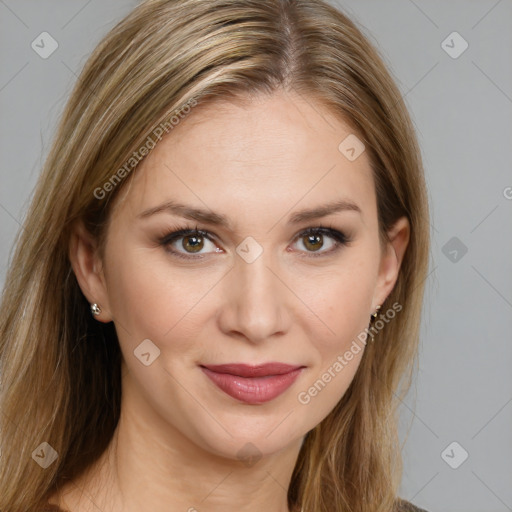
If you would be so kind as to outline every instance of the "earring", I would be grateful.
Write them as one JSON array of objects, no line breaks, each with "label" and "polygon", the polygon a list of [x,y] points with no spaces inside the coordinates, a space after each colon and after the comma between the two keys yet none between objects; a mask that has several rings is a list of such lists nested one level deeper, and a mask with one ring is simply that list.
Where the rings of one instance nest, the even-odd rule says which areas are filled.
[{"label": "earring", "polygon": [[102,309],[98,306],[99,305],[95,303],[90,305],[91,313],[96,316],[100,314],[101,310]]},{"label": "earring", "polygon": [[374,322],[377,319],[378,313],[381,308],[380,304],[379,306],[376,307],[376,311],[375,312],[371,314],[370,322]]}]

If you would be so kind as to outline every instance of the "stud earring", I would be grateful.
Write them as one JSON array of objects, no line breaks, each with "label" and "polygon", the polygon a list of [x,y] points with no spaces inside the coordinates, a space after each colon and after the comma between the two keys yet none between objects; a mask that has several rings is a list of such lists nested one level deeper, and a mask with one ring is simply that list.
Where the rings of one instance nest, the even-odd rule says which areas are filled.
[{"label": "stud earring", "polygon": [[376,311],[375,312],[371,314],[370,322],[374,322],[377,319],[378,313],[381,308],[380,304],[379,306],[376,307]]},{"label": "stud earring", "polygon": [[98,305],[98,304],[95,303],[90,305],[91,313],[96,316],[100,315],[101,309]]}]

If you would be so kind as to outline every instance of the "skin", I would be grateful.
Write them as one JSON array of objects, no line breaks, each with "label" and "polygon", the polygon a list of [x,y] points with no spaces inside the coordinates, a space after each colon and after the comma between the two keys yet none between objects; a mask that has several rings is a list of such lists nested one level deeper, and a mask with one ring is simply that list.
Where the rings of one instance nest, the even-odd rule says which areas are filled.
[{"label": "skin", "polygon": [[[304,436],[328,415],[349,387],[365,350],[361,350],[307,405],[298,402],[298,393],[308,390],[366,328],[372,314],[393,289],[409,238],[409,223],[402,217],[389,233],[391,242],[382,247],[379,242],[375,188],[366,152],[351,162],[337,149],[341,141],[353,131],[319,104],[292,93],[279,92],[240,104],[216,102],[196,109],[158,144],[143,161],[113,205],[103,262],[97,255],[95,242],[78,223],[68,254],[85,298],[103,308],[96,320],[115,323],[123,356],[123,397],[120,421],[110,448],[86,474],[50,500],[73,511],[201,511],[288,512],[286,493]],[[234,362],[259,363],[272,361],[306,366],[289,390],[269,402],[253,406],[236,400],[216,388],[197,365]],[[197,227],[215,236],[213,242],[203,238],[202,259],[188,261],[172,255],[158,240],[175,229]],[[232,228],[191,220],[166,212],[138,219],[139,213],[171,200],[228,216]],[[295,212],[342,199],[357,204],[361,211],[347,210],[292,225],[287,220]],[[350,236],[350,243],[329,254],[335,240],[325,233],[315,247],[301,231],[327,225]],[[235,251],[247,236],[255,239],[264,252],[249,264]],[[147,367],[133,353],[144,339],[151,339],[161,354]],[[260,459],[242,461],[239,451],[249,442]],[[171,247],[187,255],[182,243],[191,240],[181,238]]]}]

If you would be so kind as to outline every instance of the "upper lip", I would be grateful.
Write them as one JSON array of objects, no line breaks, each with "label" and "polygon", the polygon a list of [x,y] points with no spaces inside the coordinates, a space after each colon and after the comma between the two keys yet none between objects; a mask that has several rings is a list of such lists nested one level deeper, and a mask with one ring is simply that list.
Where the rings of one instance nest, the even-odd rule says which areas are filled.
[{"label": "upper lip", "polygon": [[286,374],[303,367],[300,365],[293,365],[277,362],[256,365],[252,365],[240,363],[235,363],[216,365],[200,365],[203,367],[218,373],[224,373],[242,377],[257,377]]}]

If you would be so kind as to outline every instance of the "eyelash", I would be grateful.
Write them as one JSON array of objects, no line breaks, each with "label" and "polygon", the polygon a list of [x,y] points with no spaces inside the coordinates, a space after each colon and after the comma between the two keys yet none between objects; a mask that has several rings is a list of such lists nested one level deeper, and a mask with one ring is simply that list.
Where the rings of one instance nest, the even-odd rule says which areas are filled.
[{"label": "eyelash", "polygon": [[[180,238],[197,235],[206,238],[214,243],[216,238],[207,231],[196,228],[192,229],[185,227],[177,226],[158,240],[159,244],[165,247],[173,255],[186,260],[196,260],[204,258],[207,255],[201,254],[188,256],[183,253],[170,248],[170,244]],[[341,247],[349,244],[351,240],[346,234],[329,226],[319,226],[308,228],[299,233],[294,240],[297,240],[305,236],[322,234],[330,237],[334,239],[335,244],[331,249],[317,253],[310,251],[306,251],[309,257],[321,257],[332,254],[341,249]]]}]

